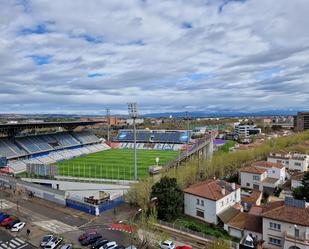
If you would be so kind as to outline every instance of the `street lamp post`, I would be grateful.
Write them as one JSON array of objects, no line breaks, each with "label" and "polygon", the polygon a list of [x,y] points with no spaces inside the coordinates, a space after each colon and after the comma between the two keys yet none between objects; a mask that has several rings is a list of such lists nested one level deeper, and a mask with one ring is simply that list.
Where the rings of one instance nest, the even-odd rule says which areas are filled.
[{"label": "street lamp post", "polygon": [[[130,230],[130,243],[132,244],[133,239],[132,236],[133,229],[132,226],[132,222],[126,220],[122,220],[118,222],[121,224],[126,223],[128,223]],[[134,220],[139,213],[143,211],[142,210],[141,208],[137,210],[132,217],[132,221],[134,221]]]},{"label": "street lamp post", "polygon": [[297,248],[297,232],[296,234],[297,229],[297,225],[295,223],[294,227],[294,231],[295,243],[295,249]]},{"label": "street lamp post", "polygon": [[137,110],[137,104],[135,103],[128,103],[128,111],[129,115],[132,119],[133,120],[133,124],[134,142],[134,179],[137,180],[137,164],[136,147],[136,119],[138,115]]}]

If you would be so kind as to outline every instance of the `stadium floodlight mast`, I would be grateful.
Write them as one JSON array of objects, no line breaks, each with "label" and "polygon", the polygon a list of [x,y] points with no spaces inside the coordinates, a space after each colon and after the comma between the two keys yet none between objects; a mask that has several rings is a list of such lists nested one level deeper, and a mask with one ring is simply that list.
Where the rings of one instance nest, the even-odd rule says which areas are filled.
[{"label": "stadium floodlight mast", "polygon": [[130,117],[132,118],[133,122],[134,141],[134,179],[137,180],[137,164],[136,147],[136,119],[138,115],[137,108],[137,104],[133,102],[132,103],[128,103],[128,112]]},{"label": "stadium floodlight mast", "polygon": [[106,114],[107,128],[107,140],[109,143],[110,139],[110,109],[106,108]]}]

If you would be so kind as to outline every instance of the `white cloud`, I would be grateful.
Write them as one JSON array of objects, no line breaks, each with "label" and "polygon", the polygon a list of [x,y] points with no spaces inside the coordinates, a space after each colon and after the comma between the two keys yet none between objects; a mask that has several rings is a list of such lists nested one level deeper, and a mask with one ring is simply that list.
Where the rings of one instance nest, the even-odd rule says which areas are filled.
[{"label": "white cloud", "polygon": [[[0,0],[0,112],[7,112],[77,112],[81,111],[98,112],[108,106],[116,112],[126,109],[127,101],[137,101],[144,112],[173,111],[195,108],[199,110],[256,110],[298,108],[308,109],[309,83],[309,33],[307,33],[309,4],[307,0],[282,1],[268,0],[224,1],[214,1],[196,0],[152,1],[66,0],[24,0],[8,1]],[[46,64],[42,63],[45,56],[48,60]],[[88,77],[92,74],[101,77]]]}]

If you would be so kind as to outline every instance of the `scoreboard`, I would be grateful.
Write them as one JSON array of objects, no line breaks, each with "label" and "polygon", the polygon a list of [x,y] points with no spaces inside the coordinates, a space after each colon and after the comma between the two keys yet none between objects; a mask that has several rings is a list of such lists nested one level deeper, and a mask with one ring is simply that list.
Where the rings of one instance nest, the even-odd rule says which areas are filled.
[{"label": "scoreboard", "polygon": [[4,167],[7,166],[7,158],[5,157],[0,156],[0,167]]}]

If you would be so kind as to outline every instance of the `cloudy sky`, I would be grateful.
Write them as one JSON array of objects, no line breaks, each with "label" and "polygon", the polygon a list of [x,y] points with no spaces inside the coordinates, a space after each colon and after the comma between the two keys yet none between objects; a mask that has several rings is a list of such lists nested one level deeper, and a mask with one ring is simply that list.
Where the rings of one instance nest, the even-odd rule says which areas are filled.
[{"label": "cloudy sky", "polygon": [[106,106],[113,112],[126,112],[126,102],[137,102],[142,112],[187,111],[253,111],[283,109],[309,109],[309,0],[143,0],[0,0],[0,112],[53,113],[103,113]]}]

